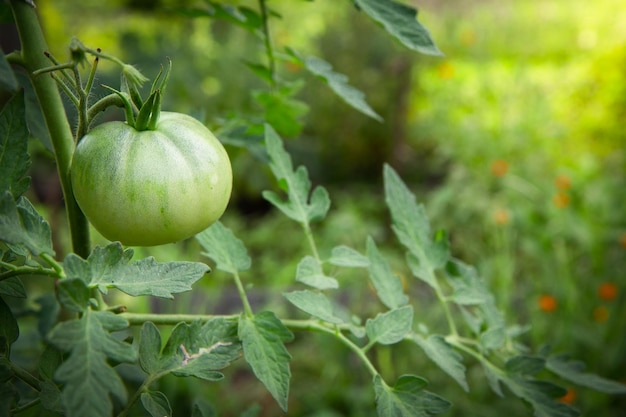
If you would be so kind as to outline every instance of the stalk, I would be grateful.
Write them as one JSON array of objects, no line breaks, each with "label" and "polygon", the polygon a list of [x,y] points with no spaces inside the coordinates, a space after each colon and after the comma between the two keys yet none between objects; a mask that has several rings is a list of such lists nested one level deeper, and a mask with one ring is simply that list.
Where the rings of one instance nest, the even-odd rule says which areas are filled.
[{"label": "stalk", "polygon": [[77,204],[73,192],[70,179],[70,168],[74,147],[73,135],[65,113],[62,100],[56,84],[53,78],[44,74],[34,77],[32,73],[50,65],[45,53],[48,48],[34,8],[22,0],[10,0],[22,47],[22,56],[25,68],[29,74],[49,132],[55,155],[58,173],[62,187],[69,224],[73,251],[84,259],[90,254],[89,223]]}]

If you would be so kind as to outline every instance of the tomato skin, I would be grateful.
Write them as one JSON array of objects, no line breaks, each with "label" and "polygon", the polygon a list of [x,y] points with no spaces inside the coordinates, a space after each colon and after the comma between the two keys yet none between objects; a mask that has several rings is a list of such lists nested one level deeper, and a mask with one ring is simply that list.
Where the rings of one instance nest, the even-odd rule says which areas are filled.
[{"label": "tomato skin", "polygon": [[161,112],[155,130],[138,131],[124,122],[108,122],[95,127],[79,141],[72,160],[71,179],[75,197],[80,207],[93,225],[105,238],[131,246],[150,246],[175,242],[188,238],[205,229],[219,219],[226,209],[232,189],[232,170],[228,155],[218,139],[201,123],[192,117],[179,113]]}]

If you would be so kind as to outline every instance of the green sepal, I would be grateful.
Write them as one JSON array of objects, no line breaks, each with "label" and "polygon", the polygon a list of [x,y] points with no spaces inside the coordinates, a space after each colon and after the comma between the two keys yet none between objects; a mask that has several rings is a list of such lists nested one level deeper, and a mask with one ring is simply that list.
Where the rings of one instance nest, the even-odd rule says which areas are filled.
[{"label": "green sepal", "polygon": [[125,115],[127,124],[135,127],[136,123],[133,111],[133,107],[128,95],[113,88],[109,86],[103,85],[103,87],[109,90],[118,95],[121,99],[124,106],[125,111]]}]

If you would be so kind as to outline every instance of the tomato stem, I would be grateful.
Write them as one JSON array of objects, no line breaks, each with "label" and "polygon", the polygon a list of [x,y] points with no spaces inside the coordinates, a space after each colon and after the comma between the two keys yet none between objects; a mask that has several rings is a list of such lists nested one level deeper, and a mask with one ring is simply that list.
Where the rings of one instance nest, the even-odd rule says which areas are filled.
[{"label": "tomato stem", "polygon": [[259,6],[261,11],[261,15],[263,24],[263,30],[265,47],[268,60],[271,81],[272,85],[276,85],[275,66],[275,60],[272,41],[271,35],[269,27],[269,14],[268,9],[266,4],[266,0],[259,0]]},{"label": "tomato stem", "polygon": [[22,55],[25,68],[31,75],[31,81],[37,96],[50,136],[53,145],[59,177],[61,182],[70,229],[73,251],[84,259],[90,254],[89,224],[75,200],[70,179],[70,169],[72,156],[74,148],[74,141],[71,128],[67,119],[60,93],[53,78],[32,76],[33,72],[48,66],[48,60],[44,52],[48,50],[37,16],[33,7],[21,0],[10,0],[22,46]]}]

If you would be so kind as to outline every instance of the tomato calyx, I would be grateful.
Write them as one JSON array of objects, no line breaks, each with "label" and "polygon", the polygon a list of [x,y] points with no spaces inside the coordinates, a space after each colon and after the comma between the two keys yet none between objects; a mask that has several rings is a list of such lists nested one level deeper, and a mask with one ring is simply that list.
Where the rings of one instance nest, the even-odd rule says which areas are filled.
[{"label": "tomato calyx", "polygon": [[168,57],[168,66],[164,71],[163,65],[152,85],[150,95],[144,103],[138,90],[137,85],[127,78],[123,72],[122,76],[121,91],[116,90],[108,86],[103,86],[119,96],[125,110],[125,115],[127,124],[133,127],[138,131],[155,130],[159,117],[161,109],[162,95],[167,83],[171,71],[172,63]]}]

